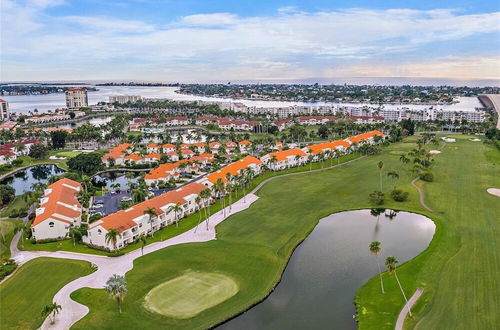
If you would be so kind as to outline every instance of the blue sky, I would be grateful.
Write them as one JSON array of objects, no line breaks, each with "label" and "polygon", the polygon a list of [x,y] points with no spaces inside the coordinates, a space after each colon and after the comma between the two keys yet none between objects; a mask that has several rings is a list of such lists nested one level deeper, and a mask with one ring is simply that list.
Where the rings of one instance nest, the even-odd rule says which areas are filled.
[{"label": "blue sky", "polygon": [[0,72],[2,81],[25,80],[61,80],[120,79],[196,82],[215,82],[231,80],[277,81],[313,78],[363,77],[428,77],[466,79],[483,79],[500,78],[500,1],[264,1],[133,0],[127,1],[87,0],[1,0],[2,51]]}]

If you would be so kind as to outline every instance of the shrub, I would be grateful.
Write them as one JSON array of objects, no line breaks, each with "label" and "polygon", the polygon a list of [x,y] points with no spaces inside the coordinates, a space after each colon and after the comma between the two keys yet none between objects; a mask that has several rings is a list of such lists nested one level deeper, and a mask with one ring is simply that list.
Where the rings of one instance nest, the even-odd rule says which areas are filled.
[{"label": "shrub", "polygon": [[420,179],[427,182],[431,182],[434,181],[434,177],[432,173],[428,172],[424,172],[422,173],[421,173],[419,177],[420,177]]},{"label": "shrub", "polygon": [[13,259],[10,259],[0,266],[0,281],[10,274],[17,268],[17,264],[16,263]]},{"label": "shrub", "polygon": [[369,196],[370,199],[372,203],[376,205],[380,205],[384,203],[385,195],[380,191],[373,191]]},{"label": "shrub", "polygon": [[403,202],[407,200],[409,195],[409,193],[401,190],[396,189],[391,192],[391,196],[393,200],[399,202]]}]

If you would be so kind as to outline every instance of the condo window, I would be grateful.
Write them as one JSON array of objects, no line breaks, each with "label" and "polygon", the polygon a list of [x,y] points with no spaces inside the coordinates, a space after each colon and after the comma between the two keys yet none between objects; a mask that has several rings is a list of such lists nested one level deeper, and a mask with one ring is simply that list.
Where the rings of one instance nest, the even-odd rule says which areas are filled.
[{"label": "condo window", "polygon": [[54,227],[54,222],[49,222],[49,227],[52,227],[50,228]]}]

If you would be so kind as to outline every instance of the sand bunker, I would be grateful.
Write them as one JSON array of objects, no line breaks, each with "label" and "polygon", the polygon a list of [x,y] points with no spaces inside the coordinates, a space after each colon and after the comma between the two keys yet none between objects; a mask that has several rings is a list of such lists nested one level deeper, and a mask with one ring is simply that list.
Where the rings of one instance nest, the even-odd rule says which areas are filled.
[{"label": "sand bunker", "polygon": [[429,153],[432,154],[439,154],[442,152],[438,150],[430,150]]},{"label": "sand bunker", "polygon": [[447,143],[451,143],[456,142],[456,139],[444,137],[440,138],[445,142]]},{"label": "sand bunker", "polygon": [[472,139],[470,139],[470,141],[475,142],[480,142],[481,140],[482,139],[474,138]]},{"label": "sand bunker", "polygon": [[487,192],[492,195],[499,197],[500,197],[500,189],[498,188],[491,188],[487,189]]}]

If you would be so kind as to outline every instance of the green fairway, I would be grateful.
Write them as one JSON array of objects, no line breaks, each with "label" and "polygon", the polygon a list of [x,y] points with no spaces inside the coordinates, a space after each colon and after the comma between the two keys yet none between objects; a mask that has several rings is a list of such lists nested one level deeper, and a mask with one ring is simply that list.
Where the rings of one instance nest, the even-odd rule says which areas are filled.
[{"label": "green fairway", "polygon": [[238,285],[229,277],[222,274],[214,273],[204,273],[190,272],[159,285],[151,290],[145,297],[145,304],[146,308],[157,313],[170,317],[179,318],[190,318],[209,308],[218,304],[226,300],[235,295],[238,291]]},{"label": "green fairway", "polygon": [[[435,212],[426,212],[420,205],[417,192],[410,183],[414,176],[400,165],[400,153],[415,148],[415,137],[384,149],[382,154],[357,161],[335,169],[274,179],[257,192],[260,198],[247,210],[232,216],[217,227],[217,240],[198,244],[185,244],[164,249],[137,259],[134,264],[134,269],[127,273],[128,293],[124,303],[123,315],[118,316],[114,305],[104,290],[82,289],[71,295],[74,299],[90,307],[90,313],[74,326],[78,329],[122,328],[170,328],[193,329],[210,327],[240,312],[265,297],[277,282],[293,250],[308,234],[321,218],[338,211],[372,207],[367,195],[379,187],[378,161],[383,161],[384,192],[387,196],[393,183],[385,175],[394,169],[399,173],[398,188],[410,192],[409,201],[398,203],[387,198],[384,207],[417,212],[427,215],[437,222],[437,232],[431,246],[421,255],[398,268],[398,274],[409,295],[419,286],[424,287],[424,294],[415,308],[415,318],[410,322],[422,329],[491,329],[500,322],[499,317],[500,303],[493,292],[499,292],[498,240],[500,205],[497,198],[486,193],[486,188],[500,185],[500,166],[487,159],[496,159],[496,152],[482,144],[468,141],[469,137],[456,136],[458,143],[429,147],[442,150],[442,154],[436,155],[435,182],[424,184],[425,200]],[[166,317],[147,311],[141,301],[156,286],[182,275],[189,270],[199,272],[218,272],[234,278],[240,290],[231,298],[188,319]],[[403,305],[403,299],[393,278],[385,275],[387,284],[386,294],[381,296],[376,277],[359,291],[356,301],[360,308],[359,325],[361,329],[393,329],[396,318]],[[494,152],[486,158],[485,152]]]},{"label": "green fairway", "polygon": [[82,153],[81,151],[75,151],[67,150],[65,151],[59,151],[54,153],[55,156],[60,157],[64,157],[71,158],[76,156]]},{"label": "green fairway", "polygon": [[44,306],[52,302],[53,297],[58,290],[71,281],[77,278],[91,273],[90,264],[86,262],[66,259],[42,258],[37,258],[23,265],[15,274],[0,285],[1,298],[0,299],[0,317],[2,329],[35,329],[39,327],[44,319],[41,315]]}]

